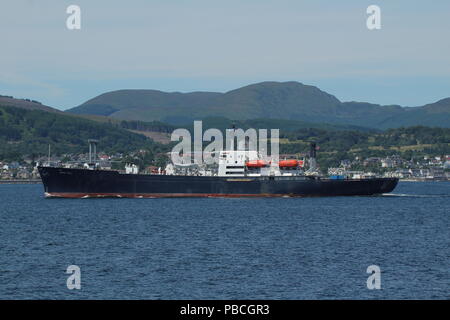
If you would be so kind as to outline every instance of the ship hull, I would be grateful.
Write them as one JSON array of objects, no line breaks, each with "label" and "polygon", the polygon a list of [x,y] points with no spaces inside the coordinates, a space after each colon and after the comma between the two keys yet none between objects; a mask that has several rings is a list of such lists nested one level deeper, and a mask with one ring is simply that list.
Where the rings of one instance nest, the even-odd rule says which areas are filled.
[{"label": "ship hull", "polygon": [[46,197],[80,198],[101,197],[145,198],[168,197],[284,197],[344,196],[361,195],[371,195],[391,192],[397,186],[398,178],[344,179],[338,180],[299,176],[283,177],[219,177],[197,176],[155,175],[131,174],[123,174],[116,171],[39,167],[39,171],[43,182]]}]

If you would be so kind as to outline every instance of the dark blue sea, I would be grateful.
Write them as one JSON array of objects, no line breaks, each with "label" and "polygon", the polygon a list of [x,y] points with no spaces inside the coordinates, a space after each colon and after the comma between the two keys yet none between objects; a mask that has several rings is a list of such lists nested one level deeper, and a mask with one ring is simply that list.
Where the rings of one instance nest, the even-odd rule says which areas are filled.
[{"label": "dark blue sea", "polygon": [[[450,299],[450,182],[401,182],[391,195],[363,197],[227,199],[44,199],[42,185],[0,185],[0,299]],[[68,265],[78,265],[81,271],[81,289],[69,290],[66,285]],[[369,265],[378,265],[381,271],[381,289],[369,290],[366,285]]]}]

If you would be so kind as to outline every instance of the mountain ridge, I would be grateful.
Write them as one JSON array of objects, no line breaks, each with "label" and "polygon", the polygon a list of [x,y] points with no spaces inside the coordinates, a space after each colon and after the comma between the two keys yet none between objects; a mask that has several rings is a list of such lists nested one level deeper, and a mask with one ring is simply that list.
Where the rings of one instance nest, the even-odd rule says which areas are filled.
[{"label": "mountain ridge", "polygon": [[122,120],[163,121],[174,125],[182,124],[207,117],[222,117],[239,120],[246,120],[266,118],[271,119],[289,119],[336,124],[364,126],[373,128],[384,129],[406,126],[419,125],[450,127],[450,98],[445,98],[436,102],[416,107],[404,107],[397,105],[383,105],[356,101],[342,102],[334,96],[316,87],[293,81],[284,82],[266,81],[249,85],[222,93],[199,91],[187,93],[140,89],[124,89],[104,93],[87,101],[79,106],[65,111],[69,113],[99,115]]}]

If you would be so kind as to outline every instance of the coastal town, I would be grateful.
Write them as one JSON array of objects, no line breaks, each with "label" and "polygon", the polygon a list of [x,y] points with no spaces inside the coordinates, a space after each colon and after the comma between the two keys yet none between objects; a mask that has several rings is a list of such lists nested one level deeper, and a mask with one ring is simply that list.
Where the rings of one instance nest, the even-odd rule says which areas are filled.
[{"label": "coastal town", "polygon": [[403,159],[398,154],[386,157],[372,157],[361,159],[357,157],[353,160],[342,160],[339,168],[328,168],[328,174],[344,172],[348,174],[369,176],[378,174],[387,177],[395,177],[405,181],[450,181],[450,155],[431,157],[425,156],[421,159],[416,161]]},{"label": "coastal town", "polygon": [[[331,168],[319,168],[321,171],[330,175],[343,174],[354,177],[363,176],[368,177],[375,176],[394,177],[399,178],[404,181],[450,181],[450,155],[430,157],[426,156],[418,160],[407,160],[395,154],[387,157],[376,157],[347,159],[341,161],[339,167]],[[60,156],[53,156],[50,158],[42,156],[36,159],[25,159],[21,162],[15,161],[10,162],[0,161],[0,183],[23,182],[40,182],[40,179],[37,167],[41,165],[48,165],[67,168],[86,167],[89,162],[89,153],[84,154],[67,154]],[[110,155],[103,153],[97,155],[95,161],[95,166],[104,170],[123,169],[126,163],[142,164],[139,169],[141,173],[153,174],[161,171],[160,169],[169,160],[167,154],[162,153],[157,155],[158,160],[150,165],[142,163],[142,157],[147,151],[141,150],[134,153],[126,154],[119,153]]]}]

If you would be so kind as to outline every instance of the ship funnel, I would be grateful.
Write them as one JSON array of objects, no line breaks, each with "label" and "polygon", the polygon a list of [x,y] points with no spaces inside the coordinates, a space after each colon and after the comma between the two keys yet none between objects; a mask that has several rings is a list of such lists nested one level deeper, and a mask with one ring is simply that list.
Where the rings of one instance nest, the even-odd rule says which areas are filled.
[{"label": "ship funnel", "polygon": [[310,144],[309,161],[309,170],[313,171],[314,170],[316,169],[316,142],[315,144],[314,142]]},{"label": "ship funnel", "polygon": [[315,144],[314,142],[310,144],[310,155],[309,153],[310,158],[316,158],[316,142]]}]

